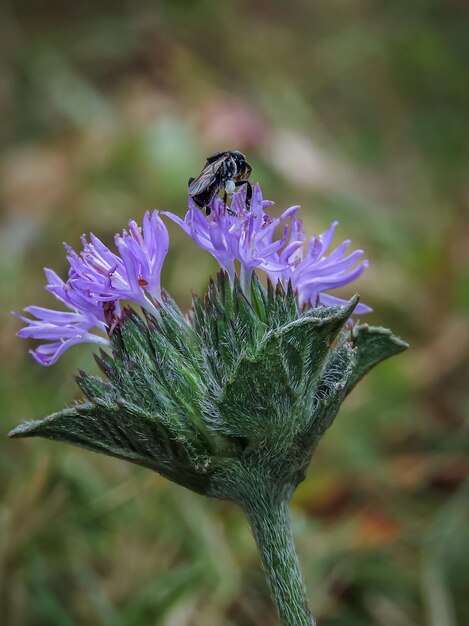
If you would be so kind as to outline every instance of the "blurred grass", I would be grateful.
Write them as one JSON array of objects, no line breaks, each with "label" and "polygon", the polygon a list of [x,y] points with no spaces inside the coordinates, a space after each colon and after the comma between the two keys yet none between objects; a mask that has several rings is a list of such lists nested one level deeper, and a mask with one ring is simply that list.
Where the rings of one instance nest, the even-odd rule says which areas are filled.
[{"label": "blurred grass", "polygon": [[[27,344],[14,336],[19,324],[8,313],[30,304],[53,305],[43,288],[43,265],[66,272],[61,240],[78,245],[80,233],[94,231],[110,242],[114,233],[152,206],[184,213],[186,182],[209,152],[234,146],[247,152],[265,192],[281,208],[301,202],[307,230],[318,233],[337,217],[341,223],[338,235],[365,249],[372,266],[357,287],[375,311],[366,321],[389,326],[411,343],[411,350],[374,371],[347,401],[339,418],[319,448],[309,474],[293,500],[296,535],[312,604],[322,626],[458,626],[469,622],[467,554],[469,550],[467,472],[469,245],[467,113],[469,109],[467,4],[461,1],[365,2],[199,1],[67,3],[22,1],[7,3],[0,24],[0,147],[1,230],[0,234],[1,346],[0,406],[3,422],[0,449],[0,623],[4,626],[138,626],[142,624],[254,626],[275,623],[253,542],[241,514],[228,504],[203,500],[148,473],[116,461],[40,441],[6,442],[5,433],[22,419],[44,416],[78,397],[72,376],[78,367],[93,369],[90,347],[76,347],[51,369],[40,369],[26,353]],[[190,291],[202,291],[215,264],[171,226],[172,243],[163,282],[184,308],[190,304]]]}]

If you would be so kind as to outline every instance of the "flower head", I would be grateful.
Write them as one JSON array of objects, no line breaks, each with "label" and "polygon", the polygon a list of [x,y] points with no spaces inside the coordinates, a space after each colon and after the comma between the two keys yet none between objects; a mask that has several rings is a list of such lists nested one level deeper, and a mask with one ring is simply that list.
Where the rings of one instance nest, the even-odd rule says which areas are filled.
[{"label": "flower head", "polygon": [[[357,279],[368,265],[368,260],[360,260],[363,254],[363,250],[356,250],[347,255],[347,251],[351,241],[346,240],[328,254],[338,221],[334,221],[328,230],[318,236],[311,237],[307,245],[298,246],[299,241],[304,242],[306,238],[302,225],[302,221],[293,216],[292,220],[290,241],[278,256],[279,262],[284,265],[284,269],[279,272],[269,272],[271,279],[275,281],[280,280],[284,285],[290,281],[301,306],[308,304],[314,307],[318,305],[331,306],[345,304],[345,300],[323,292],[346,285]],[[371,308],[364,304],[359,303],[355,309],[354,314],[370,313]]]},{"label": "flower head", "polygon": [[217,195],[209,205],[210,213],[206,217],[189,198],[189,208],[183,220],[169,211],[163,213],[180,226],[198,245],[212,254],[226,271],[233,282],[235,274],[235,261],[239,261],[241,266],[241,283],[246,287],[255,268],[267,271],[280,271],[286,268],[286,264],[281,261],[277,254],[284,245],[288,232],[286,226],[283,237],[275,240],[275,229],[297,213],[298,206],[289,207],[280,217],[272,219],[264,210],[274,203],[263,199],[260,185],[255,185],[250,205],[246,205],[246,188],[241,188],[233,194],[229,208]]},{"label": "flower head", "polygon": [[[285,287],[290,279],[300,304],[313,306],[344,304],[344,300],[323,292],[348,284],[359,277],[368,264],[366,260],[358,262],[364,251],[358,250],[346,256],[349,240],[345,241],[327,256],[337,222],[333,222],[330,228],[323,234],[311,238],[305,248],[306,237],[301,220],[297,218],[298,206],[292,206],[276,218],[272,218],[264,211],[274,203],[264,200],[260,185],[255,185],[250,206],[246,204],[246,189],[242,187],[232,195],[231,205],[227,205],[216,195],[209,205],[210,214],[206,216],[189,198],[189,209],[183,219],[169,212],[163,213],[179,225],[198,245],[212,254],[234,281],[236,260],[241,266],[241,284],[249,300],[251,275],[255,269],[264,270],[275,284],[279,279]],[[372,311],[367,305],[359,304],[354,312],[361,314]],[[276,238],[276,228],[284,226],[283,236]]]},{"label": "flower head", "polygon": [[163,262],[168,250],[169,240],[168,232],[157,211],[145,213],[142,229],[133,221],[129,221],[129,229],[115,238],[119,254],[112,252],[99,238],[91,234],[89,240],[82,236],[83,250],[79,254],[66,244],[67,256],[70,266],[68,279],[65,283],[51,268],[45,271],[48,282],[46,289],[68,308],[70,312],[59,311],[33,306],[23,310],[37,319],[31,319],[22,315],[14,314],[28,325],[18,332],[19,337],[49,341],[30,352],[41,365],[52,365],[70,347],[78,343],[91,342],[109,345],[107,337],[90,332],[94,328],[106,332],[120,313],[120,300],[131,300],[155,314],[156,310],[153,300],[161,300],[160,274]]},{"label": "flower head", "polygon": [[141,229],[132,219],[129,223],[129,231],[124,230],[122,235],[116,235],[115,242],[127,271],[128,280],[130,284],[147,292],[157,301],[161,301],[161,288],[160,279],[162,266],[169,248],[169,235],[166,227],[155,209],[152,213],[146,211]]},{"label": "flower head", "polygon": [[146,294],[159,301],[161,296],[160,276],[163,262],[168,251],[169,243],[168,232],[157,211],[145,213],[142,229],[132,219],[129,223],[129,231],[124,230],[122,235],[116,235],[115,240],[120,256],[111,251],[99,238],[91,234],[89,243],[84,235],[82,239],[83,251],[78,255],[70,246],[66,245],[70,265],[69,280],[70,285],[85,297],[102,301],[130,300],[155,313],[155,307]]}]

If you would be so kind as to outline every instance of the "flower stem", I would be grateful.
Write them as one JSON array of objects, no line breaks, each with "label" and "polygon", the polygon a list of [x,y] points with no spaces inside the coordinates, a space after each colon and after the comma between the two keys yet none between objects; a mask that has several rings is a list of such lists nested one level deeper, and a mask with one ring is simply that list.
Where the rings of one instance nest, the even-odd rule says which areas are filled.
[{"label": "flower stem", "polygon": [[263,566],[273,601],[276,607],[282,626],[314,626],[315,623],[308,608],[305,584],[302,577],[292,535],[289,512],[288,501],[273,502],[269,499],[261,498],[245,503],[244,507],[260,552]]},{"label": "flower stem", "polygon": [[253,271],[252,269],[246,269],[244,265],[241,266],[240,281],[241,289],[249,303],[251,301],[251,283],[252,279]]}]

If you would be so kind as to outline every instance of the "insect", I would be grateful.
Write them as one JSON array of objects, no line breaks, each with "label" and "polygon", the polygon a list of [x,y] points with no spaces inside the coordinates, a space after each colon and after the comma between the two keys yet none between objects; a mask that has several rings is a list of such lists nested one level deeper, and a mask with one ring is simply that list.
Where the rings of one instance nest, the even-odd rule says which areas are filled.
[{"label": "insect", "polygon": [[206,164],[197,178],[190,178],[188,182],[189,195],[200,209],[205,209],[206,215],[210,215],[210,209],[209,204],[217,193],[224,189],[224,199],[225,205],[227,200],[227,194],[232,192],[238,187],[244,184],[247,184],[246,199],[246,205],[249,210],[250,203],[252,196],[252,186],[248,179],[252,171],[252,167],[246,160],[245,155],[238,151],[226,151],[215,153],[208,157]]}]

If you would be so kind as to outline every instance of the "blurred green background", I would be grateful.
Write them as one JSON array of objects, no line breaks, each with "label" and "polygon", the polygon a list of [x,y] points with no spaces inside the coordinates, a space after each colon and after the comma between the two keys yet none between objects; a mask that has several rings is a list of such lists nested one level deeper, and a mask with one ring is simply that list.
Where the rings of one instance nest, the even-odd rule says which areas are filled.
[{"label": "blurred green background", "polygon": [[[0,623],[4,626],[219,626],[268,626],[276,623],[252,538],[240,511],[229,504],[202,499],[142,469],[80,450],[39,440],[6,441],[6,432],[23,419],[43,417],[79,397],[72,375],[79,367],[93,371],[92,346],[74,347],[51,369],[36,365],[27,353],[28,343],[15,337],[20,323],[8,314],[31,303],[54,307],[54,299],[44,291],[43,265],[67,273],[62,240],[79,247],[79,234],[92,230],[109,242],[131,217],[140,220],[146,208],[185,212],[187,179],[198,172],[207,153],[234,147],[246,152],[266,196],[276,201],[275,212],[300,202],[308,233],[319,233],[338,218],[337,240],[352,237],[355,246],[364,248],[372,266],[355,287],[375,311],[365,321],[389,327],[411,343],[410,351],[378,367],[353,393],[317,451],[308,476],[292,501],[295,533],[312,606],[321,626],[461,626],[469,622],[467,443],[469,333],[469,213],[468,209],[469,11],[465,0],[374,2],[370,0],[149,1],[18,1],[4,2],[0,30],[0,187],[1,374],[0,381]],[[172,246],[164,271],[164,284],[183,308],[189,306],[191,290],[201,292],[217,266],[171,225]]]}]

